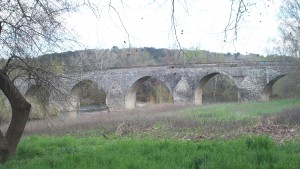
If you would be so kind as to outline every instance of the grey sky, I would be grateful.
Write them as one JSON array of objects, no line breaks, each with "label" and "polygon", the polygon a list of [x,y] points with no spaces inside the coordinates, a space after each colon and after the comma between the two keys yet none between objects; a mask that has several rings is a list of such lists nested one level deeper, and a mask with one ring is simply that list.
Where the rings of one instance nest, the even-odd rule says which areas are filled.
[{"label": "grey sky", "polygon": [[[103,1],[98,4],[100,17],[96,18],[94,14],[88,9],[82,9],[80,12],[72,14],[68,20],[70,27],[77,32],[80,40],[85,46],[85,48],[110,48],[113,46],[124,47],[128,47],[130,42],[131,47],[179,48],[178,47],[174,38],[174,33],[171,29],[171,5],[169,1],[156,2],[148,1],[127,0],[126,2],[115,1],[111,4],[114,8],[108,6],[109,2]],[[267,0],[251,7],[250,12],[239,29],[237,42],[231,43],[224,43],[224,35],[223,31],[228,21],[230,6],[230,0],[194,0],[190,1],[184,1],[188,3],[176,4],[175,12],[177,31],[179,40],[183,48],[191,49],[195,48],[217,52],[233,52],[267,54],[265,49],[273,45],[267,41],[277,36],[277,29],[278,25],[277,14],[279,9],[280,1]],[[130,34],[128,37],[126,31]]]}]

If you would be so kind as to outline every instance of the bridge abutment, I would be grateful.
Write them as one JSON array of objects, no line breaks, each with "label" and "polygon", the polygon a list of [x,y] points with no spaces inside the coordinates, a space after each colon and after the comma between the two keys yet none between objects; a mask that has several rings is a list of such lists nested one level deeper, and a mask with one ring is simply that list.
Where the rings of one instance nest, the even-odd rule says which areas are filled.
[{"label": "bridge abutment", "polygon": [[114,81],[108,88],[106,95],[106,104],[109,110],[113,110],[124,109],[125,107],[125,95],[119,83],[115,81]]},{"label": "bridge abutment", "polygon": [[238,91],[238,101],[241,102],[256,101],[261,99],[261,94],[259,90],[251,89],[247,89],[239,88]]}]

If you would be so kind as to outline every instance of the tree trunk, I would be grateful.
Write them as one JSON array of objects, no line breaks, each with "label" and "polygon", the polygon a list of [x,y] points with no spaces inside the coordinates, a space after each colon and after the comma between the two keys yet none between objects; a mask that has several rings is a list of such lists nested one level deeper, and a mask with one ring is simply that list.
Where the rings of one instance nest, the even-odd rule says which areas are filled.
[{"label": "tree trunk", "polygon": [[215,102],[217,102],[216,98],[217,86],[218,80],[216,76],[214,80],[214,85],[213,98]]},{"label": "tree trunk", "polygon": [[9,101],[11,106],[12,112],[12,116],[10,124],[4,138],[2,131],[0,134],[0,162],[3,163],[6,161],[9,156],[15,153],[16,149],[24,130],[29,114],[31,107],[31,106],[10,79],[6,73],[2,70],[0,70],[0,88],[3,92]]},{"label": "tree trunk", "polygon": [[4,163],[7,159],[9,155],[9,145],[2,133],[0,130],[0,163]]}]

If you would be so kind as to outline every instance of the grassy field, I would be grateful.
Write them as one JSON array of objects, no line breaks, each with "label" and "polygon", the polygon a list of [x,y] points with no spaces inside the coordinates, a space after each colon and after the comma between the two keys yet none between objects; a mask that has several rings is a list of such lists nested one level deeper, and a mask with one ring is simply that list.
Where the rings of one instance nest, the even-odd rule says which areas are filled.
[{"label": "grassy field", "polygon": [[17,168],[24,169],[48,169],[52,168],[69,169],[81,169],[85,168],[94,169],[105,168],[109,169],[114,168],[126,168],[130,169],[151,168],[155,169],[166,168],[166,169],[173,168],[209,168],[213,169],[218,168],[226,168],[230,169],[237,168],[245,168],[249,169],[253,168],[280,168],[284,169],[291,168],[298,169],[300,166],[300,146],[299,142],[293,142],[282,145],[276,145],[266,136],[246,137],[227,141],[221,140],[195,142],[183,141],[131,139],[127,138],[117,139],[105,139],[97,137],[78,138],[73,136],[64,136],[60,137],[54,136],[43,137],[39,136],[31,136],[22,140],[21,144],[15,157],[0,168],[7,169]]},{"label": "grassy field", "polygon": [[283,168],[300,169],[300,99],[287,99],[268,102],[232,103],[197,106],[169,105],[157,105],[152,107],[123,112],[113,112],[87,116],[82,116],[75,119],[54,119],[50,121],[35,121],[29,122],[22,140],[18,148],[16,155],[0,168],[6,169],[65,168],[133,168],[219,168],[223,169],[240,168]]}]

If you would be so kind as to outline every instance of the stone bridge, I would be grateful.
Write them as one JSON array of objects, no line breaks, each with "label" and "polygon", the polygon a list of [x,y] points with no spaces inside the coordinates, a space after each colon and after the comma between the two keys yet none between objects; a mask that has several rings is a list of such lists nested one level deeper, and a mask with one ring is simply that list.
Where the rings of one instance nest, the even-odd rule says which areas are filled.
[{"label": "stone bridge", "polygon": [[[218,74],[224,75],[233,81],[238,90],[238,97],[239,101],[263,100],[268,101],[270,96],[272,93],[272,87],[276,81],[286,75],[295,74],[299,66],[287,64],[269,64],[265,63],[247,64],[224,63],[220,64],[207,64],[177,65],[157,66],[111,69],[103,71],[97,71],[80,74],[74,74],[66,75],[70,78],[61,79],[63,85],[61,86],[72,106],[76,106],[76,104],[79,100],[75,88],[80,82],[87,81],[92,82],[105,91],[106,95],[106,105],[111,109],[130,109],[136,107],[136,92],[143,82],[150,78],[155,78],[160,81],[166,86],[173,98],[173,103],[179,103],[194,104],[198,105],[202,104],[202,91],[205,84],[213,77]],[[21,91],[24,93],[34,86],[23,86]],[[51,95],[50,92],[50,101],[55,101]]]}]

